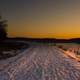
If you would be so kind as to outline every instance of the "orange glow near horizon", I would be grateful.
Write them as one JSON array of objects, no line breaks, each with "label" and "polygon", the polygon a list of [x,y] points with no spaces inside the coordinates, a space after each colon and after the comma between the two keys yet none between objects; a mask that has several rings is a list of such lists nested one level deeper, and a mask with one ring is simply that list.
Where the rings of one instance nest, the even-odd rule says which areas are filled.
[{"label": "orange glow near horizon", "polygon": [[80,34],[56,34],[48,33],[50,34],[45,33],[47,34],[41,33],[43,34],[37,33],[33,34],[35,33],[29,33],[25,32],[27,33],[9,33],[11,34],[7,36],[12,37],[19,37],[32,38],[51,38],[64,39],[76,38],[80,38]]},{"label": "orange glow near horizon", "polygon": [[[28,1],[28,0],[23,1],[21,0],[20,2],[14,1],[13,2],[9,1],[10,2],[5,1],[6,5],[4,3],[2,3],[6,6],[0,5],[2,7],[0,7],[2,11],[4,17],[5,16],[6,16],[8,20],[8,36],[11,37],[24,37],[41,38],[67,38],[65,39],[71,38],[75,38],[79,37],[80,39],[80,5],[80,1],[72,0],[38,0],[40,1],[36,0],[35,1],[34,3],[33,0]],[[13,4],[14,5],[9,5],[9,4]]]}]

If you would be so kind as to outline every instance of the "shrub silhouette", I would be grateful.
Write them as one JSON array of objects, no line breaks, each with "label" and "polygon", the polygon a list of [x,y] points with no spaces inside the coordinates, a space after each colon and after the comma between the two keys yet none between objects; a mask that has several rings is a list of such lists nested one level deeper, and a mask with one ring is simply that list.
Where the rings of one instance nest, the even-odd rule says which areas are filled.
[{"label": "shrub silhouette", "polygon": [[6,39],[7,37],[7,30],[6,29],[7,25],[6,21],[7,22],[6,20],[2,20],[2,17],[0,15],[0,41],[2,41]]}]

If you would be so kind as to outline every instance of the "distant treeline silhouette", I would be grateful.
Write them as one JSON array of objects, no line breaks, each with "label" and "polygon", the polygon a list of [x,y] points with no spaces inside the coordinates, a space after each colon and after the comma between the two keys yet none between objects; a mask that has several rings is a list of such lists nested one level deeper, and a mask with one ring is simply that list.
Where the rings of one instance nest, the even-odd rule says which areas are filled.
[{"label": "distant treeline silhouette", "polygon": [[8,38],[8,40],[13,40],[18,41],[16,40],[21,41],[27,41],[34,42],[47,43],[80,43],[80,38],[76,38],[68,39],[62,39],[50,38],[25,38],[21,37],[18,37],[14,38]]}]

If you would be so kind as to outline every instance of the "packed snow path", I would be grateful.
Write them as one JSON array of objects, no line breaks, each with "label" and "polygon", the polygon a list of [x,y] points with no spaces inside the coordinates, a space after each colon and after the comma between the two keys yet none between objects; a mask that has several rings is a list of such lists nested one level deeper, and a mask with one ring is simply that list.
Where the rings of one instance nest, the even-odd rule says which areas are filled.
[{"label": "packed snow path", "polygon": [[53,46],[34,46],[36,47],[32,47],[25,51],[21,54],[16,56],[16,57],[1,61],[0,62],[0,80],[80,80],[80,62],[75,61],[77,60],[72,59],[62,52],[57,48]]}]

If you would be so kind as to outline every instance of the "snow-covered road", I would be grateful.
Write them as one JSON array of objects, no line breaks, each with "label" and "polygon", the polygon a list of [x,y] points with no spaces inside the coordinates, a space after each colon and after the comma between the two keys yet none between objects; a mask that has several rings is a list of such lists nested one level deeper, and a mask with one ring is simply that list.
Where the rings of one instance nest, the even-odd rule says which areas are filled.
[{"label": "snow-covered road", "polygon": [[72,59],[62,52],[57,48],[53,46],[33,46],[27,50],[25,50],[22,54],[15,56],[17,57],[12,58],[2,61],[0,61],[0,80],[80,80],[80,62],[78,62],[74,59]]}]

